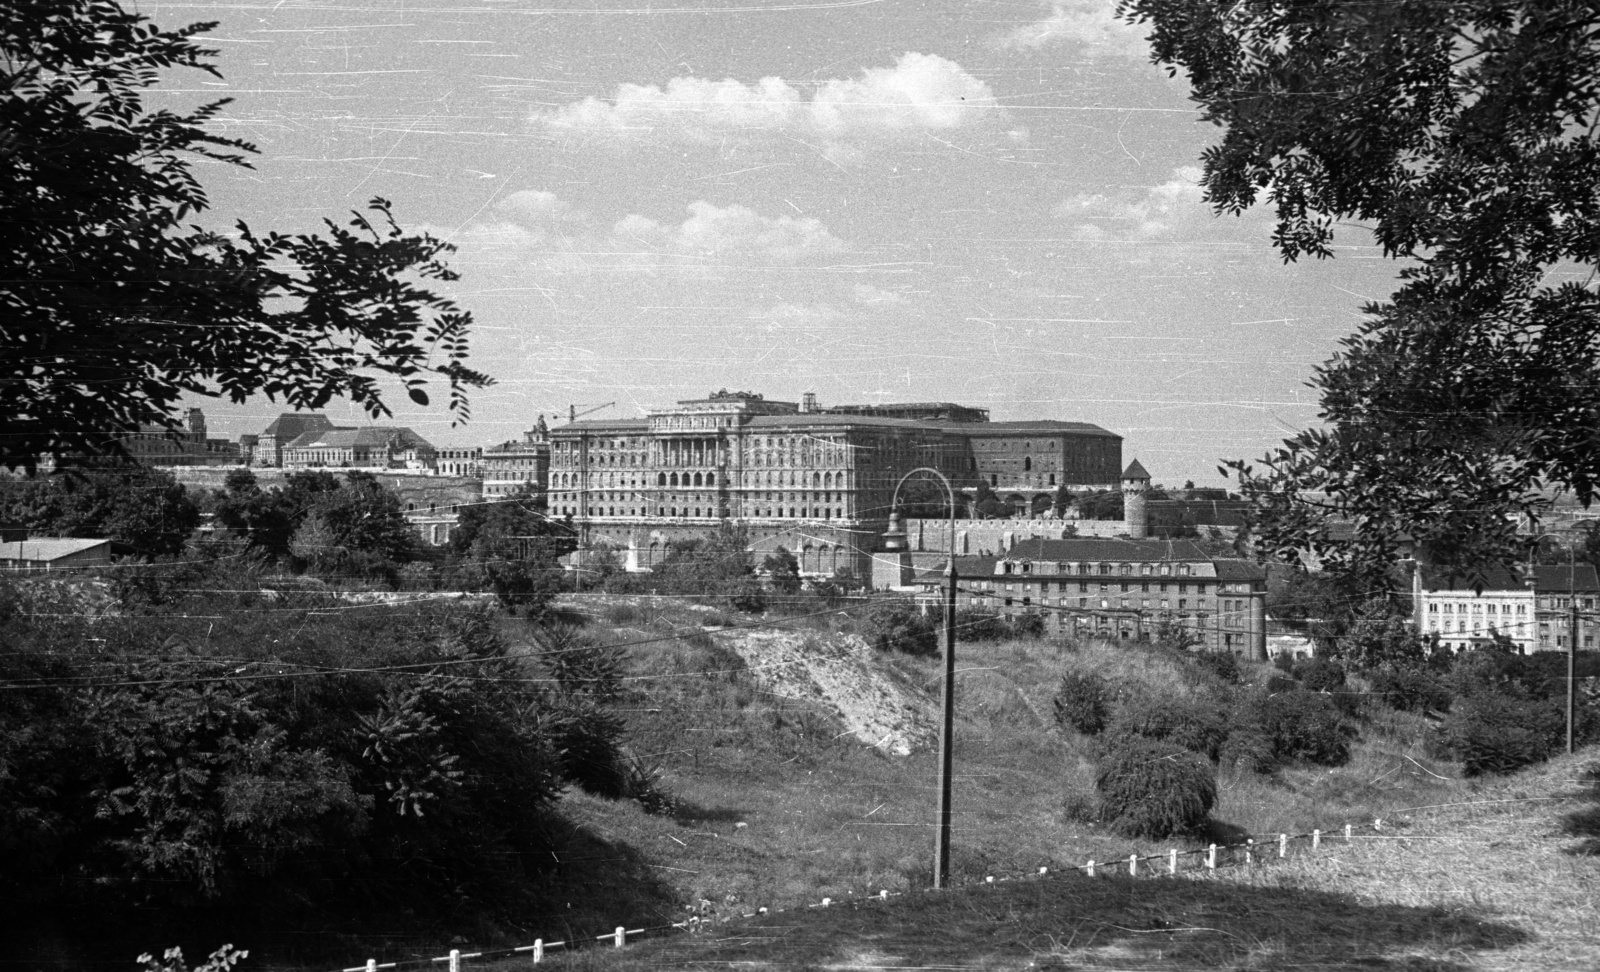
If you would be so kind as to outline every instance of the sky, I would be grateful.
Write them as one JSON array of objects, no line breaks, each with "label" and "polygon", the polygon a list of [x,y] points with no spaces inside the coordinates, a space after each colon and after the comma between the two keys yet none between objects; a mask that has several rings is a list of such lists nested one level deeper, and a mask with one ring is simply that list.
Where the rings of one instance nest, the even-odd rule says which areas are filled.
[{"label": "sky", "polygon": [[[471,396],[472,422],[452,428],[449,412],[391,395],[394,419],[439,446],[493,445],[574,407],[617,419],[726,387],[790,401],[814,391],[822,404],[948,400],[989,409],[994,420],[1051,418],[1095,423],[1124,436],[1124,459],[1139,458],[1159,483],[1219,484],[1218,460],[1255,457],[1317,418],[1310,374],[1361,321],[1361,306],[1391,292],[1397,270],[1356,226],[1339,230],[1334,259],[1285,265],[1271,244],[1272,213],[1261,205],[1239,217],[1214,215],[1198,188],[1200,154],[1221,132],[1201,120],[1185,80],[1151,64],[1142,31],[1114,20],[1111,0],[647,0],[403,2],[398,0],[141,3],[161,27],[211,20],[221,82],[191,70],[168,76],[151,104],[178,106],[234,97],[215,129],[259,146],[253,169],[198,165],[217,221],[290,231],[312,230],[382,195],[408,230],[426,230],[457,244],[449,294],[476,318],[471,363],[497,380]],[[200,399],[214,436],[257,432],[281,409],[263,398],[243,405]],[[337,424],[368,424],[361,411],[339,402],[325,411]]]}]

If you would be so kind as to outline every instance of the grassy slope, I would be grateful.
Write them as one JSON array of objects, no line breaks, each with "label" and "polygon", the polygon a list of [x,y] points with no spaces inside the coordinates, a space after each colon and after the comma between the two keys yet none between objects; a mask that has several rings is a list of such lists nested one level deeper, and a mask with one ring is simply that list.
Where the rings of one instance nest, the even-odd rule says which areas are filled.
[{"label": "grassy slope", "polygon": [[[937,759],[929,749],[890,758],[843,735],[838,721],[813,703],[769,695],[733,652],[702,633],[630,649],[635,689],[629,715],[635,750],[659,765],[665,785],[684,805],[678,819],[645,816],[636,806],[571,793],[562,803],[568,817],[609,846],[636,850],[635,862],[652,878],[580,897],[568,927],[591,933],[625,920],[630,927],[682,919],[693,910],[719,918],[767,908],[796,910],[821,899],[855,900],[883,889],[906,892],[928,886]],[[1054,729],[1050,702],[1063,669],[1079,666],[1141,683],[1158,696],[1215,692],[1215,686],[1167,660],[1115,645],[1068,650],[1042,642],[963,645],[959,677],[955,807],[954,870],[957,883],[1142,854],[1167,848],[1116,837],[1062,810],[1093,791],[1088,741]],[[1312,951],[1365,941],[1380,952],[1420,943],[1433,954],[1500,947],[1521,934],[1437,916],[1430,902],[1399,911],[1347,896],[1337,883],[1287,895],[1279,887],[1231,888],[1223,899],[1187,884],[1135,902],[1106,895],[1114,882],[1088,889],[1071,881],[983,891],[990,898],[889,903],[932,952],[982,963],[983,944],[1005,939],[1007,955],[1070,955],[1087,940],[1120,952],[1149,936],[1106,929],[1146,927],[1164,913],[1170,925],[1194,925],[1213,910],[1247,914],[1223,939],[1255,943],[1227,960],[1274,953],[1310,913],[1327,926]],[[1351,763],[1338,769],[1292,768],[1270,777],[1224,771],[1213,839],[1337,828],[1408,808],[1471,799],[1481,788],[1423,754],[1418,721],[1391,715],[1365,726]],[[937,662],[896,656],[876,659],[887,675],[935,705]],[[639,639],[691,620],[659,610],[614,613],[618,640]],[[705,962],[778,960],[754,944],[737,958],[707,953]],[[1177,953],[1193,963],[1217,943],[1203,935]],[[819,936],[845,917],[836,909],[814,919]],[[553,939],[560,931],[530,915],[529,928]],[[1088,925],[1063,924],[1046,913],[1075,914]],[[877,940],[870,914],[859,934]]]}]

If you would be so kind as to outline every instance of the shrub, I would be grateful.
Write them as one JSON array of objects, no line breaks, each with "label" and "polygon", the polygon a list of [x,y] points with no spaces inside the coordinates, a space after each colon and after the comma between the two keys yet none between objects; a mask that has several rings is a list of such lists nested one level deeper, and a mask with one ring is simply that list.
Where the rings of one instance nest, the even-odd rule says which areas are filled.
[{"label": "shrub", "polygon": [[1311,692],[1330,692],[1343,688],[1346,683],[1346,673],[1343,666],[1331,659],[1313,656],[1294,664],[1291,671],[1292,676]]},{"label": "shrub", "polygon": [[1236,713],[1236,724],[1245,736],[1258,736],[1265,744],[1274,763],[1301,761],[1336,767],[1348,761],[1350,732],[1344,724],[1331,698],[1320,693],[1292,692],[1278,695],[1256,696],[1244,702]]},{"label": "shrub", "polygon": [[1555,703],[1496,692],[1481,692],[1457,699],[1441,726],[1436,749],[1443,755],[1462,761],[1465,776],[1506,773],[1545,760],[1564,744],[1564,712]]},{"label": "shrub", "polygon": [[1403,711],[1425,712],[1431,710],[1441,710],[1450,706],[1452,693],[1443,681],[1426,668],[1416,664],[1385,663],[1369,673],[1368,677],[1373,693],[1391,707]]},{"label": "shrub", "polygon": [[1105,750],[1096,780],[1103,820],[1128,837],[1162,839],[1178,833],[1194,832],[1203,826],[1218,797],[1214,770],[1204,759],[1171,743],[1135,736],[1123,736]]},{"label": "shrub", "polygon": [[1242,683],[1243,678],[1236,655],[1227,651],[1201,651],[1194,654],[1194,659],[1201,669],[1211,674],[1226,684],[1237,685]]},{"label": "shrub", "polygon": [[1105,680],[1095,673],[1069,672],[1062,677],[1060,687],[1054,699],[1055,718],[1058,725],[1092,736],[1101,732],[1106,725],[1111,691]]},{"label": "shrub", "polygon": [[987,642],[1004,640],[1007,636],[1005,621],[999,613],[985,610],[966,609],[957,611],[956,620],[957,637],[964,642]]},{"label": "shrub", "polygon": [[1157,740],[1167,741],[1212,760],[1216,760],[1227,737],[1229,718],[1225,703],[1196,697],[1161,698],[1140,693],[1134,697],[1121,699],[1115,725],[1122,732]]},{"label": "shrub", "polygon": [[897,651],[907,654],[929,656],[939,654],[939,638],[934,622],[908,602],[896,600],[886,600],[875,603],[866,614],[864,637],[878,651]]}]

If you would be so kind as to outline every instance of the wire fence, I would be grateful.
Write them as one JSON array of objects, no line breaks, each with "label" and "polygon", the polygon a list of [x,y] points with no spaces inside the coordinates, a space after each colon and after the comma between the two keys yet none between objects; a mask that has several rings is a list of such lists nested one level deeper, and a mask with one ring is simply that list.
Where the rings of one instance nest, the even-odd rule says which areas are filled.
[{"label": "wire fence", "polygon": [[[1173,848],[1166,852],[1056,867],[1041,866],[1035,871],[986,878],[942,889],[924,889],[920,891],[868,890],[859,895],[849,891],[843,899],[824,897],[821,901],[788,908],[760,907],[750,912],[719,917],[690,916],[686,920],[632,928],[617,924],[612,931],[596,936],[572,936],[559,940],[535,939],[532,944],[473,951],[453,950],[442,956],[382,962],[374,958],[336,972],[375,972],[382,969],[423,968],[447,963],[448,972],[459,972],[467,962],[505,959],[524,954],[536,965],[554,953],[590,947],[622,948],[643,938],[695,932],[736,921],[746,921],[789,912],[829,908],[836,905],[877,902],[919,894],[967,891],[1022,881],[1054,879],[1071,873],[1087,878],[1117,876],[1152,879],[1215,875],[1219,870],[1266,865],[1291,858],[1291,846],[1307,846],[1310,853],[1319,852],[1325,843],[1353,844],[1357,840],[1418,839],[1410,835],[1384,835],[1381,817],[1366,825],[1347,824],[1340,830],[1255,835],[1236,843],[1216,844],[1184,851]],[[1198,865],[1183,866],[1198,857]]]}]

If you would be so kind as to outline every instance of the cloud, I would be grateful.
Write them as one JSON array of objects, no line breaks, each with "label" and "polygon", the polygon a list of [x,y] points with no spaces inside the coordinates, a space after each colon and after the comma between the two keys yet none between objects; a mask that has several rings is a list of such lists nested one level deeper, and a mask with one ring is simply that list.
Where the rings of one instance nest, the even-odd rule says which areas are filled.
[{"label": "cloud", "polygon": [[935,55],[907,52],[891,67],[865,68],[857,77],[829,79],[815,86],[808,98],[799,87],[773,76],[748,85],[734,79],[714,80],[691,77],[671,78],[664,86],[620,84],[612,100],[589,98],[549,111],[534,113],[534,121],[552,129],[589,133],[675,135],[691,139],[712,139],[734,132],[781,131],[833,140],[856,136],[879,136],[910,132],[943,131],[980,125],[999,114],[992,90],[953,61]]},{"label": "cloud", "polygon": [[902,295],[867,284],[856,284],[853,289],[853,298],[858,304],[883,306],[904,303],[905,299]]},{"label": "cloud", "polygon": [[1120,201],[1101,194],[1081,194],[1063,201],[1054,208],[1055,215],[1066,220],[1084,220],[1073,225],[1073,234],[1077,239],[1096,240],[1113,236],[1137,239],[1152,239],[1169,235],[1182,228],[1195,228],[1212,220],[1212,212],[1203,200],[1203,191],[1199,183],[1201,171],[1198,167],[1186,166],[1174,170],[1170,180],[1146,190],[1142,198],[1131,201]]},{"label": "cloud", "polygon": [[1032,49],[1064,43],[1074,43],[1082,46],[1091,56],[1148,57],[1149,45],[1145,38],[1146,28],[1129,25],[1115,16],[1116,0],[1047,0],[1048,13],[1041,19],[1021,26],[1000,38],[999,46],[1009,48]]},{"label": "cloud", "polygon": [[440,232],[463,245],[463,257],[468,263],[539,265],[552,272],[578,273],[600,269],[676,266],[709,270],[728,265],[773,264],[791,265],[845,251],[849,247],[818,219],[784,215],[766,216],[736,203],[723,208],[702,199],[689,203],[682,221],[664,221],[638,214],[629,214],[609,224],[546,191],[526,190],[512,194],[496,204],[494,215],[474,222],[459,232]]},{"label": "cloud", "polygon": [[753,255],[780,263],[794,263],[811,256],[841,252],[846,244],[834,235],[817,219],[786,216],[767,217],[739,204],[721,208],[702,200],[688,204],[689,216],[679,224],[665,224],[641,215],[630,215],[618,221],[612,231],[613,238],[625,244],[642,245],[656,251],[720,259],[735,255]]}]

